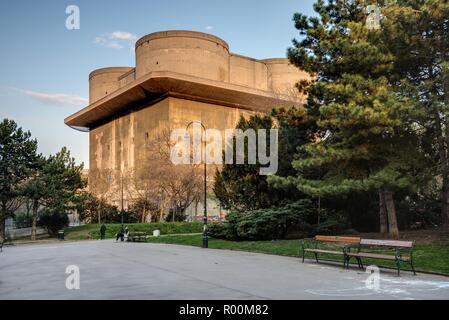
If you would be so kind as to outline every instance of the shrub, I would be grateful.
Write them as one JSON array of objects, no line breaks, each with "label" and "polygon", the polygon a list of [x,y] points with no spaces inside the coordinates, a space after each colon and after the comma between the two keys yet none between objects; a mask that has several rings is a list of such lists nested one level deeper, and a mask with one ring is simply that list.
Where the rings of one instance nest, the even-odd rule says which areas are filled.
[{"label": "shrub", "polygon": [[215,225],[210,229],[211,236],[222,239],[253,240],[263,240],[284,239],[290,234],[294,234],[300,237],[308,236],[313,232],[313,228],[310,223],[310,219],[313,215],[315,210],[313,203],[309,199],[304,199],[297,202],[278,208],[263,209],[245,212],[246,213],[234,212],[230,213],[226,218],[226,223]]},{"label": "shrub", "polygon": [[14,220],[16,228],[20,229],[21,228],[28,228],[32,226],[32,216],[27,214],[19,214],[15,216]]},{"label": "shrub", "polygon": [[[104,217],[102,222],[105,223],[111,224],[116,223],[121,223],[122,221],[122,211],[113,210],[109,212],[109,214],[105,217]],[[137,223],[139,222],[139,218],[135,212],[123,210],[123,223]]]},{"label": "shrub", "polygon": [[69,225],[69,219],[66,212],[62,212],[58,210],[45,209],[39,219],[39,225],[46,229],[48,233],[52,236],[56,236],[59,230],[63,229]]},{"label": "shrub", "polygon": [[236,239],[235,235],[231,232],[231,229],[229,223],[213,223],[208,226],[208,233],[212,236],[219,239]]}]

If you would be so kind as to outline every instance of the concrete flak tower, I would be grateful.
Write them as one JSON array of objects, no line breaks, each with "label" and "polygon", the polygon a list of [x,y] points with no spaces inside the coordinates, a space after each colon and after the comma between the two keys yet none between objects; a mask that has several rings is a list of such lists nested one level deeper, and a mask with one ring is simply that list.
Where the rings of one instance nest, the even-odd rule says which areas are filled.
[{"label": "concrete flak tower", "polygon": [[[143,37],[136,42],[135,49],[136,67],[111,67],[95,70],[89,76],[89,105],[64,120],[68,126],[87,128],[90,136],[90,190],[95,194],[105,196],[116,204],[118,199],[117,182],[124,170],[137,169],[150,156],[144,151],[151,133],[158,131],[163,127],[182,128],[194,119],[203,122],[206,127],[221,130],[235,128],[240,116],[248,117],[254,114],[268,112],[274,107],[302,106],[304,99],[295,88],[296,83],[303,79],[308,79],[309,75],[289,63],[288,59],[282,58],[259,60],[230,52],[229,46],[224,40],[209,34],[191,31],[174,30],[153,33]],[[133,199],[126,199],[127,204]]]}]

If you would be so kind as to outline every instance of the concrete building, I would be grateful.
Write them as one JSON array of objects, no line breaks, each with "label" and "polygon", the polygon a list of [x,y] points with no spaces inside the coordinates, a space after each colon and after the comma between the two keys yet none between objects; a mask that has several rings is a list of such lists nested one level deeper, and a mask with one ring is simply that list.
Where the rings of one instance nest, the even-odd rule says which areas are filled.
[{"label": "concrete building", "polygon": [[228,44],[223,40],[210,34],[188,31],[166,31],[149,34],[137,41],[135,48],[136,67],[113,67],[94,70],[89,77],[89,106],[65,119],[66,124],[75,128],[84,128],[89,131],[90,141],[90,180],[94,179],[94,172],[113,172],[112,176],[104,183],[89,184],[91,192],[98,195],[107,195],[108,200],[119,205],[120,191],[120,174],[143,163],[148,156],[144,148],[150,142],[151,133],[165,126],[173,128],[182,128],[194,120],[201,121],[206,127],[222,130],[235,127],[241,115],[247,117],[255,113],[269,112],[273,107],[288,107],[302,105],[304,98],[296,93],[295,84],[309,75],[292,66],[287,59],[279,58],[259,60],[231,53]]}]

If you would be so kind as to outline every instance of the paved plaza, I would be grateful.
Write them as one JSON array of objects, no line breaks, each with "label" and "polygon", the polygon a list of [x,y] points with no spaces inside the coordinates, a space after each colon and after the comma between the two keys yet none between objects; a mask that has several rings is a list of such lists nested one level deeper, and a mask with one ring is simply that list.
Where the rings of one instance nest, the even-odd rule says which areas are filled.
[{"label": "paved plaza", "polygon": [[[193,247],[159,244],[139,243],[116,243],[111,240],[99,241],[71,242],[5,247],[0,256],[0,300],[9,299],[192,299],[196,300],[213,299],[427,299],[449,299],[449,278],[422,274],[416,276],[404,271],[399,279],[392,270],[382,270],[378,289],[369,289],[364,282],[369,275],[356,269],[344,270],[340,265],[320,264],[310,261],[303,264],[296,258],[224,250],[204,249]],[[71,265],[79,267],[80,283],[80,290],[67,290],[66,279],[71,275],[66,273],[66,268]]]}]

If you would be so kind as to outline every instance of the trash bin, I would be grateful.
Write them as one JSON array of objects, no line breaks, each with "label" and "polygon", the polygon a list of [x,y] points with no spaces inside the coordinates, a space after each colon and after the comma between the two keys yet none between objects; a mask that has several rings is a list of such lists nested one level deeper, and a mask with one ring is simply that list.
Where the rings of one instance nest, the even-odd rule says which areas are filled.
[{"label": "trash bin", "polygon": [[160,235],[160,231],[161,230],[157,229],[153,231],[153,236],[155,237],[159,237]]},{"label": "trash bin", "polygon": [[60,230],[59,232],[58,230],[58,240],[63,241],[64,239],[64,230]]}]

